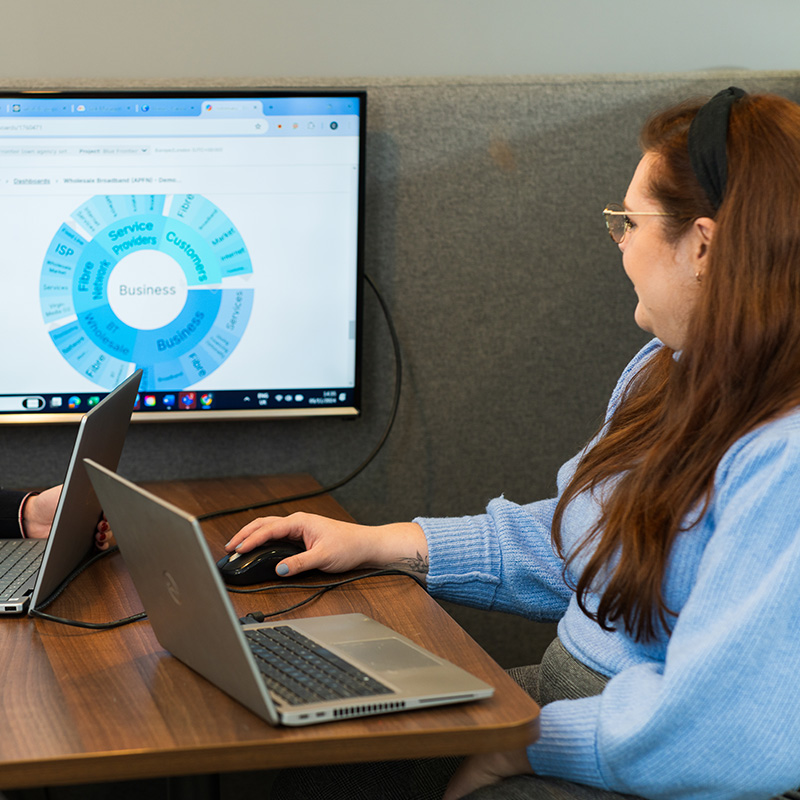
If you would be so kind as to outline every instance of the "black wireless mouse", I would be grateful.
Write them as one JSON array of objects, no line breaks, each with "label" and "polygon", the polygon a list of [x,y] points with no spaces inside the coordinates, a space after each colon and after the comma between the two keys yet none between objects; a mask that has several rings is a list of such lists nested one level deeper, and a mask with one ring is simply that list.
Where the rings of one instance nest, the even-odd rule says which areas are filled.
[{"label": "black wireless mouse", "polygon": [[277,564],[284,559],[305,550],[304,546],[300,543],[292,540],[283,539],[273,541],[242,554],[235,552],[225,555],[217,563],[224,581],[229,584],[236,585],[253,585],[279,579],[275,571]]}]

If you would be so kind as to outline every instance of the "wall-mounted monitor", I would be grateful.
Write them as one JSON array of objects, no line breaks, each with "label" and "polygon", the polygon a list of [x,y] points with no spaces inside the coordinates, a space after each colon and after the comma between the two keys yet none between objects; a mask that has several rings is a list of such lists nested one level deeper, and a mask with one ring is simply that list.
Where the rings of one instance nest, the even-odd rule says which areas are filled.
[{"label": "wall-mounted monitor", "polygon": [[203,92],[21,93],[0,95],[0,332],[0,423],[74,421],[136,369],[144,369],[134,420],[216,419],[359,414],[366,94],[361,91],[214,91]]}]

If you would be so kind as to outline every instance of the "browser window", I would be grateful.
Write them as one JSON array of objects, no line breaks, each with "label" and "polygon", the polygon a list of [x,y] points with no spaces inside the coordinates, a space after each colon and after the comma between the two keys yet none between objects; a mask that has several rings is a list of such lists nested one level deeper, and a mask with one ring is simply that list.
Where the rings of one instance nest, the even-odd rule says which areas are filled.
[{"label": "browser window", "polygon": [[8,343],[0,374],[0,422],[75,418],[139,367],[144,370],[139,409],[141,418],[173,419],[179,411],[191,418],[240,415],[354,414],[359,412],[360,297],[363,227],[364,94],[356,93],[298,93],[27,96],[0,96],[0,217],[3,235],[0,325]]}]

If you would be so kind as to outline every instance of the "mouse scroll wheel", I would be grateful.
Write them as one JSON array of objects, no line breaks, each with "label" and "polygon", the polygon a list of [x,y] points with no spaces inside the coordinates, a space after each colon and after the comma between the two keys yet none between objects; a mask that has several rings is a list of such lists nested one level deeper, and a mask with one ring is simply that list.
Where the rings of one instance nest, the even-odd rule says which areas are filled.
[{"label": "mouse scroll wheel", "polygon": [[233,552],[230,556],[228,560],[228,563],[232,562],[239,558],[242,555],[238,552]]}]

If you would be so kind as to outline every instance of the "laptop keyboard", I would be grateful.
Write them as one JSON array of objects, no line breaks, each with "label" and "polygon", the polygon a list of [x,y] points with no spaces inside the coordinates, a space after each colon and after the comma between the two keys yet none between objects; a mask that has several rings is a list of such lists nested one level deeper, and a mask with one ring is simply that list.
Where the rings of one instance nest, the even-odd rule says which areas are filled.
[{"label": "laptop keyboard", "polygon": [[0,602],[5,602],[18,596],[19,591],[39,569],[43,555],[45,544],[44,540],[6,540],[0,550]]},{"label": "laptop keyboard", "polygon": [[392,693],[393,691],[357,668],[289,626],[277,627],[244,631],[263,677],[269,689],[291,705],[295,705]]}]

